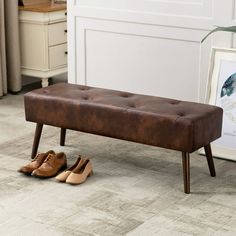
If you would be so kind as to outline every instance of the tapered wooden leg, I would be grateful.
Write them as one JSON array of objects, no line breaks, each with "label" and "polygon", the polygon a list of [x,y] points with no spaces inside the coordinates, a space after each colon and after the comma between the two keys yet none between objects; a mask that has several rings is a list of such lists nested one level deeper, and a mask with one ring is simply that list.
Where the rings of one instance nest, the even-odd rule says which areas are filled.
[{"label": "tapered wooden leg", "polygon": [[66,129],[62,128],[61,129],[60,141],[60,145],[63,146],[65,145]]},{"label": "tapered wooden leg", "polygon": [[184,188],[184,192],[187,194],[191,193],[190,192],[190,169],[189,164],[190,160],[189,157],[189,153],[185,152],[182,152],[182,158],[183,172]]},{"label": "tapered wooden leg", "polygon": [[42,131],[43,125],[44,124],[36,124],[35,134],[34,139],[32,151],[31,156],[32,159],[36,156],[37,152],[40,139]]},{"label": "tapered wooden leg", "polygon": [[216,175],[214,163],[212,155],[211,147],[209,143],[208,145],[204,146],[205,151],[207,160],[210,173],[212,177],[215,177]]}]

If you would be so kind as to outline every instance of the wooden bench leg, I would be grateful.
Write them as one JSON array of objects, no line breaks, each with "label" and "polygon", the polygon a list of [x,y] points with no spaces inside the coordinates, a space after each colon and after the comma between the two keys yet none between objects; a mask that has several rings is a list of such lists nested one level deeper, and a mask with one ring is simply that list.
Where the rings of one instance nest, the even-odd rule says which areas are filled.
[{"label": "wooden bench leg", "polygon": [[207,160],[210,173],[212,177],[215,177],[216,175],[214,163],[212,155],[211,147],[209,143],[208,145],[204,146],[204,148],[206,155]]},{"label": "wooden bench leg", "polygon": [[191,193],[190,192],[190,169],[189,165],[190,161],[189,157],[189,153],[185,152],[182,152],[182,158],[183,172],[184,188],[184,192],[187,194]]},{"label": "wooden bench leg", "polygon": [[66,130],[65,128],[61,128],[60,141],[60,146],[64,146],[65,144]]},{"label": "wooden bench leg", "polygon": [[40,139],[43,127],[43,124],[38,124],[37,122],[36,126],[34,139],[32,151],[31,156],[32,159],[36,156],[37,152]]}]

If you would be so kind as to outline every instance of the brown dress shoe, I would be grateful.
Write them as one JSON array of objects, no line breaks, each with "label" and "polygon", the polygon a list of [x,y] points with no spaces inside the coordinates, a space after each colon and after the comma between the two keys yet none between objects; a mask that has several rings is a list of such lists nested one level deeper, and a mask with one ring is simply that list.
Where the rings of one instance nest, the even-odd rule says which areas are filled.
[{"label": "brown dress shoe", "polygon": [[75,168],[79,165],[81,166],[85,160],[86,159],[82,159],[80,154],[79,156],[75,163],[69,168],[58,175],[57,175],[55,179],[61,182],[65,182],[67,178]]},{"label": "brown dress shoe", "polygon": [[86,181],[86,179],[92,175],[93,174],[93,170],[92,165],[89,159],[86,159],[82,165],[78,165],[71,173],[66,180],[66,183],[73,184],[80,184]]},{"label": "brown dress shoe", "polygon": [[41,166],[37,169],[35,169],[32,173],[33,176],[44,178],[54,177],[59,171],[64,170],[67,166],[67,162],[65,153],[61,152],[55,155],[50,154],[45,160]]},{"label": "brown dress shoe", "polygon": [[18,172],[19,172],[29,175],[36,169],[40,167],[45,160],[49,154],[51,154],[55,155],[55,152],[52,150],[49,151],[45,153],[38,153],[34,159],[28,164],[24,166],[19,169],[18,168]]}]

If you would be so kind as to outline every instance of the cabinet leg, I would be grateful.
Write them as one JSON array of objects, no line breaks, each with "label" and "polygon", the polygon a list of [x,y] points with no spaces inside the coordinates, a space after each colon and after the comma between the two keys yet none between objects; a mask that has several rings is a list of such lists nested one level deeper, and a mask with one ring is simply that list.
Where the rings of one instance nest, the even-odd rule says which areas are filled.
[{"label": "cabinet leg", "polygon": [[40,79],[42,80],[42,87],[47,87],[49,85],[48,78],[44,78]]}]

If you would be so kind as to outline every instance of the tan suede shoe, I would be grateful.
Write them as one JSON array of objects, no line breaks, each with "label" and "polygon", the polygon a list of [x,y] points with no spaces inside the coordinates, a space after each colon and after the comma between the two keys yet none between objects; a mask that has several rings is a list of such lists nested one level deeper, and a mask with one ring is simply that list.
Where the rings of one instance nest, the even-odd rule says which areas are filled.
[{"label": "tan suede shoe", "polygon": [[65,153],[61,152],[55,155],[49,154],[48,156],[40,167],[32,172],[32,175],[37,177],[44,178],[54,177],[59,171],[64,170],[67,166],[67,162]]},{"label": "tan suede shoe", "polygon": [[57,180],[61,182],[65,182],[67,178],[75,168],[79,165],[81,166],[84,162],[84,159],[81,158],[81,155],[79,155],[79,156],[75,163],[69,168],[63,172],[56,176],[56,180]]},{"label": "tan suede shoe", "polygon": [[55,152],[52,150],[49,151],[45,153],[38,153],[34,159],[28,164],[22,167],[17,171],[23,173],[25,173],[23,174],[29,175],[36,169],[40,167],[45,160],[49,154],[51,154],[55,155]]},{"label": "tan suede shoe", "polygon": [[78,165],[71,173],[66,180],[66,183],[73,184],[80,184],[86,181],[87,177],[91,176],[93,174],[93,170],[91,162],[88,158],[87,161],[86,159],[82,165]]}]

